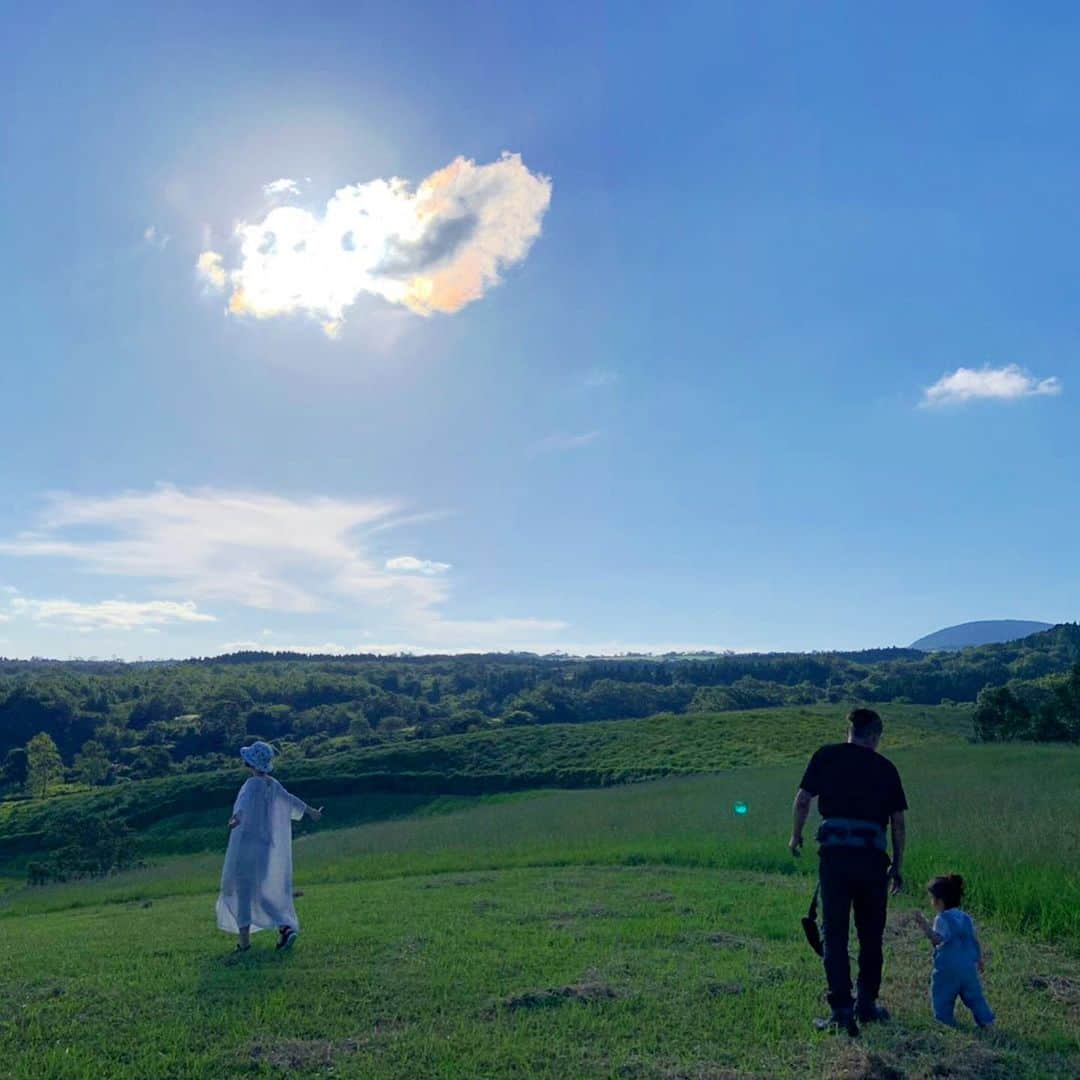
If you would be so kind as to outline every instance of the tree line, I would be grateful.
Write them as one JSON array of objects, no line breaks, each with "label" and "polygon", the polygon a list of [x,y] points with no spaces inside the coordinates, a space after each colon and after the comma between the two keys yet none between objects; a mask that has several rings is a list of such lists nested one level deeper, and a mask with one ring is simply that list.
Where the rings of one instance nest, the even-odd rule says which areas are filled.
[{"label": "tree line", "polygon": [[[416,657],[310,656],[247,652],[218,658],[162,663],[0,661],[0,783],[8,793],[46,794],[63,779],[91,786],[219,767],[247,739],[289,743],[308,757],[346,748],[508,726],[627,719],[667,712],[700,712],[851,701],[932,704],[979,701],[980,717],[1007,716],[982,722],[986,738],[1006,730],[1057,731],[1047,718],[1062,698],[1055,687],[1080,660],[1080,626],[1068,624],[1017,642],[949,653],[891,649],[844,653],[776,654],[708,654],[697,656],[595,658],[541,657],[526,654]],[[1017,703],[988,689],[1023,685],[1024,691],[1010,690]],[[1038,717],[1023,726],[1020,715]]]}]

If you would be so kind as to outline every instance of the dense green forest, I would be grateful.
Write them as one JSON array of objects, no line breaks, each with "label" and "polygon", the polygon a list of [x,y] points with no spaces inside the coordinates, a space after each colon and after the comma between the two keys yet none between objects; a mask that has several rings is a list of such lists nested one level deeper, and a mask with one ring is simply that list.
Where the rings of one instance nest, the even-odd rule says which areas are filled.
[{"label": "dense green forest", "polygon": [[521,654],[411,657],[347,657],[252,653],[170,663],[0,661],[0,757],[6,791],[44,794],[62,778],[94,786],[220,766],[244,740],[257,737],[292,745],[305,755],[503,727],[639,718],[665,712],[678,714],[853,701],[931,704],[980,701],[982,737],[1076,738],[1070,717],[1080,695],[1080,675],[1065,678],[1080,660],[1080,626],[1071,623],[1017,642],[943,654],[897,649],[846,653],[705,655],[696,657],[582,659]]}]

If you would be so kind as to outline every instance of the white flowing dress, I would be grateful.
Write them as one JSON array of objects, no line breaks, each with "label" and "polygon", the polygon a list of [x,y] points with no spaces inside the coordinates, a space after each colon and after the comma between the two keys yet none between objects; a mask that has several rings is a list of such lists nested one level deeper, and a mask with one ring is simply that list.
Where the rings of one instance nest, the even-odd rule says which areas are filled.
[{"label": "white flowing dress", "polygon": [[299,925],[293,900],[292,871],[292,821],[301,819],[307,808],[303,800],[291,794],[272,777],[253,776],[243,783],[232,812],[239,822],[231,832],[223,869],[217,909],[217,925],[224,932],[238,933],[241,926],[249,925],[252,932],[289,926],[298,931]]}]

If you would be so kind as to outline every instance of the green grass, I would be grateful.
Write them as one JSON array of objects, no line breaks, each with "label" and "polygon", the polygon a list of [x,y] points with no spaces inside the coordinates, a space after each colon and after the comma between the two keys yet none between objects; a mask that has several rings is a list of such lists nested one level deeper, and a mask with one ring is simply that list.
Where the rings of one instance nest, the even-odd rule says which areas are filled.
[{"label": "green grass", "polygon": [[[309,800],[339,799],[362,794],[419,797],[480,795],[540,787],[595,787],[660,776],[724,771],[777,762],[802,762],[818,744],[843,737],[842,706],[788,708],[704,714],[662,715],[647,719],[513,728],[404,743],[345,754],[283,762],[283,774],[292,788]],[[77,809],[115,813],[145,834],[151,851],[188,850],[218,842],[211,830],[198,837],[198,814],[232,804],[240,769],[232,771],[181,775],[51,799],[0,804],[0,861],[41,851],[44,831],[52,829]],[[970,710],[962,707],[928,707],[896,705],[885,710],[890,748],[963,744],[970,733]],[[184,839],[170,837],[173,827],[159,823],[175,817],[175,831],[189,833]]]},{"label": "green grass", "polygon": [[[297,881],[306,884],[367,880],[454,871],[549,865],[662,865],[757,871],[785,874],[812,872],[812,856],[796,864],[786,851],[791,799],[800,774],[797,766],[771,766],[720,775],[672,779],[600,790],[550,792],[442,816],[379,822],[354,829],[332,830],[335,806],[328,802],[324,827],[297,842]],[[971,909],[1009,929],[1080,948],[1080,812],[1075,795],[1080,771],[1080,749],[1042,746],[942,746],[895,754],[911,800],[907,873],[913,889],[934,874],[955,869],[969,879]],[[220,870],[221,852],[163,861],[149,870],[124,873],[109,879],[9,892],[0,898],[0,916],[213,890]],[[749,803],[747,817],[736,817],[730,808],[737,799]]]},{"label": "green grass", "polygon": [[[900,767],[910,798],[908,892],[891,905],[884,994],[896,1021],[857,1040],[813,1036],[808,1020],[823,1010],[821,965],[802,941],[799,923],[812,889],[813,856],[793,861],[784,847],[804,749],[769,748],[790,759],[777,764],[593,790],[552,790],[463,802],[360,795],[328,799],[324,825],[296,840],[295,857],[303,933],[293,955],[278,956],[264,933],[245,957],[228,955],[232,940],[214,930],[213,909],[222,853],[162,857],[152,866],[104,880],[0,892],[0,1059],[4,1077],[111,1078],[263,1076],[649,1078],[668,1080],[827,1077],[874,1080],[932,1077],[1044,1078],[1080,1076],[1080,749],[1051,746],[972,746],[945,732],[906,735],[895,722],[886,749]],[[963,872],[991,961],[986,986],[1000,1026],[991,1036],[937,1027],[926,1003],[929,948],[906,924],[929,875],[947,870]],[[162,842],[213,827],[213,807],[161,824]],[[736,799],[749,803],[745,818],[731,812]]]},{"label": "green grass", "polygon": [[896,1020],[888,1029],[868,1030],[859,1042],[810,1034],[809,1019],[821,1010],[822,972],[796,931],[806,892],[792,879],[706,869],[643,866],[520,869],[357,882],[309,887],[299,902],[304,930],[293,954],[276,955],[268,934],[257,935],[251,954],[230,958],[228,940],[212,931],[212,895],[201,895],[26,918],[5,927],[0,985],[0,1050],[7,1078],[122,1078],[259,1076],[644,1078],[993,1076],[1004,1078],[1075,1076],[1079,1061],[1074,1018],[1077,966],[1051,951],[988,927],[984,934],[991,957],[988,994],[999,1015],[1000,1031],[989,1038],[937,1028],[925,1002],[929,949],[895,918],[888,933],[885,994]]}]

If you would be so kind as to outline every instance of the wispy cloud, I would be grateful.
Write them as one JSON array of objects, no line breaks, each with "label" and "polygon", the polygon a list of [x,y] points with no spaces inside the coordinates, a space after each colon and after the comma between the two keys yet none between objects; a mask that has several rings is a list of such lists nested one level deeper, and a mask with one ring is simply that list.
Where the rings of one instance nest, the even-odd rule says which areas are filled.
[{"label": "wispy cloud", "polygon": [[279,197],[285,195],[298,195],[302,192],[298,182],[289,178],[280,178],[263,185],[264,194],[269,198]]},{"label": "wispy cloud", "polygon": [[1016,364],[996,368],[988,366],[978,369],[962,367],[944,376],[924,391],[922,406],[936,406],[960,404],[975,400],[1015,400],[1021,398],[1058,395],[1062,390],[1062,383],[1057,377],[1037,378]]},{"label": "wispy cloud", "polygon": [[[403,179],[375,180],[338,189],[320,216],[294,206],[276,206],[261,222],[241,224],[237,230],[239,253],[227,266],[224,255],[208,249],[199,256],[197,269],[210,286],[229,291],[228,312],[262,318],[299,313],[318,319],[331,337],[337,334],[349,308],[362,294],[373,294],[422,315],[456,312],[499,282],[502,270],[524,259],[538,234],[551,197],[551,180],[526,168],[519,155],[506,153],[496,162],[481,166],[462,157],[423,180],[414,191]],[[293,182],[282,179],[266,188]]]},{"label": "wispy cloud", "polygon": [[0,543],[0,554],[67,561],[90,574],[145,581],[156,601],[140,604],[112,600],[95,605],[13,600],[8,608],[44,620],[115,626],[126,622],[210,621],[194,604],[206,601],[287,613],[348,612],[347,617],[408,633],[421,643],[486,642],[489,647],[511,647],[520,636],[553,633],[566,627],[562,621],[524,618],[457,620],[444,617],[443,607],[450,597],[449,563],[408,555],[378,556],[374,537],[407,521],[395,500],[280,497],[268,493],[165,487],[98,497],[59,495],[52,497],[36,526]]},{"label": "wispy cloud", "polygon": [[144,242],[153,247],[161,249],[167,246],[171,238],[168,234],[161,231],[154,225],[150,225],[144,231],[143,236]]},{"label": "wispy cloud", "polygon": [[582,379],[583,385],[588,388],[600,388],[614,384],[618,380],[618,376],[615,371],[608,369],[593,369],[585,373]]},{"label": "wispy cloud", "polygon": [[40,600],[18,597],[9,604],[11,617],[25,617],[37,622],[67,625],[84,632],[117,630],[124,631],[157,627],[166,624],[215,622],[215,616],[199,611],[195,602],[152,601],[136,602],[120,600],[109,600],[92,603],[83,603],[65,600]]},{"label": "wispy cloud", "polygon": [[451,569],[451,564],[429,560],[422,560],[412,556],[399,556],[386,560],[385,565],[386,570],[421,574],[430,576],[445,573]]},{"label": "wispy cloud", "polygon": [[593,445],[601,436],[601,431],[591,431],[576,434],[562,433],[554,433],[541,440],[534,445],[534,451],[540,453],[562,452],[582,449]]},{"label": "wispy cloud", "polygon": [[362,648],[353,648],[333,642],[327,642],[319,644],[270,644],[263,640],[241,640],[227,642],[220,646],[220,653],[258,652],[292,653],[306,655],[332,655],[339,656],[369,651]]}]

